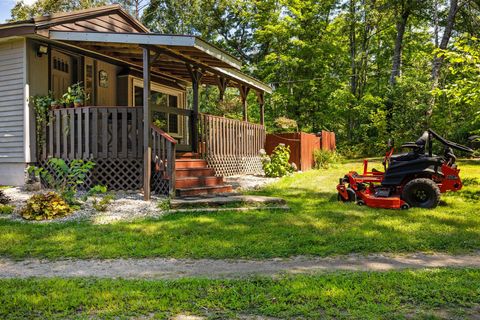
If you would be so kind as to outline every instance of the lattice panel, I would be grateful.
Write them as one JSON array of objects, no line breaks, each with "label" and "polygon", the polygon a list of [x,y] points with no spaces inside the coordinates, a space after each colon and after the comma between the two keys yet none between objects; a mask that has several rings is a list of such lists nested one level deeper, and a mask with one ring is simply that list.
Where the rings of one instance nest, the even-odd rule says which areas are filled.
[{"label": "lattice panel", "polygon": [[207,156],[206,159],[209,167],[214,169],[217,176],[230,176],[242,174],[263,174],[261,159],[259,156],[239,156],[232,155],[228,156]]},{"label": "lattice panel", "polygon": [[92,186],[99,184],[106,185],[109,190],[140,190],[143,186],[143,161],[140,159],[100,159],[96,161],[96,165],[93,170],[91,178]]},{"label": "lattice panel", "polygon": [[[143,159],[97,159],[95,167],[86,179],[84,184],[79,186],[79,190],[87,190],[94,186],[99,184],[107,186],[108,190],[121,190],[126,191],[128,190],[137,191],[143,188]],[[169,195],[170,180],[164,178],[163,172],[152,172],[151,184],[152,192],[158,194],[165,195]],[[48,164],[48,160],[43,160],[38,165],[48,170],[54,179],[59,179],[55,171]],[[45,181],[41,181],[44,186],[49,187]],[[67,159],[66,163],[69,164],[71,161]]]},{"label": "lattice panel", "polygon": [[151,184],[152,186],[151,192],[155,194],[168,196],[170,192],[170,180],[165,177],[165,175],[164,171],[161,171],[157,172],[154,170],[152,170]]}]

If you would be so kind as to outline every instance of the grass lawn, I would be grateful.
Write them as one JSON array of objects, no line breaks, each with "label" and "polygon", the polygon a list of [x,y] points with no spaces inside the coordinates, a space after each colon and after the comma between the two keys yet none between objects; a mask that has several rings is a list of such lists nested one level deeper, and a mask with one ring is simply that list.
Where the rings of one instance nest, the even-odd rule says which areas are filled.
[{"label": "grass lawn", "polygon": [[443,203],[434,210],[412,209],[404,211],[396,210],[372,209],[351,204],[343,204],[336,201],[335,185],[340,177],[350,169],[362,170],[361,161],[341,165],[333,169],[307,172],[282,179],[277,183],[256,193],[286,198],[292,211],[258,210],[243,212],[197,213],[179,213],[166,216],[160,219],[148,219],[105,225],[96,225],[86,222],[35,224],[0,220],[0,256],[16,258],[35,257],[53,258],[74,257],[80,258],[149,257],[153,256],[203,258],[253,258],[284,257],[296,255],[315,255],[322,256],[353,253],[436,251],[456,253],[474,251],[480,249],[480,161],[464,161],[460,163],[461,173],[466,185],[461,192],[442,195]]},{"label": "grass lawn", "polygon": [[102,319],[136,317],[143,315],[158,318],[168,318],[180,314],[196,314],[218,319],[233,318],[239,315],[260,315],[287,318],[298,317],[312,319],[343,319],[347,318],[364,319],[390,319],[419,318],[423,319],[475,317],[480,310],[480,270],[465,270],[444,269],[440,270],[388,272],[384,273],[338,273],[314,276],[299,276],[274,280],[261,278],[245,280],[214,280],[190,279],[170,281],[84,279],[52,279],[0,280],[0,319],[37,318],[98,318]]}]

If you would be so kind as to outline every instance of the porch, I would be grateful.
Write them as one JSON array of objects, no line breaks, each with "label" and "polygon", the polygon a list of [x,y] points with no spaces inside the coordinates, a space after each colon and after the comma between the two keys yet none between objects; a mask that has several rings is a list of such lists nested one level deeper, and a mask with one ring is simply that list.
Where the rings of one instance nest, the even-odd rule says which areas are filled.
[{"label": "porch", "polygon": [[[264,94],[271,91],[269,87],[255,79],[240,72],[240,62],[226,53],[194,36],[175,36],[146,33],[90,32],[49,30],[50,46],[71,50],[122,68],[122,72],[129,77],[124,89],[120,84],[120,75],[118,75],[117,100],[123,102],[123,106],[92,106],[56,109],[49,112],[49,124],[43,130],[45,144],[39,147],[38,158],[41,165],[46,166],[49,158],[56,157],[67,160],[80,159],[96,161],[96,166],[87,182],[87,187],[99,184],[107,185],[110,190],[143,190],[145,199],[149,199],[151,192],[167,195],[193,195],[199,193],[230,192],[231,187],[223,183],[223,176],[237,174],[261,172],[259,150],[264,148],[265,137],[264,120]],[[238,89],[243,109],[242,120],[234,120],[200,113],[200,89],[201,85],[218,87],[219,94],[218,101],[222,101],[228,86]],[[249,123],[247,100],[249,92],[255,92],[260,110],[260,124]],[[168,122],[167,128],[161,128],[154,118],[159,115]],[[155,101],[160,98],[173,99],[171,103],[162,104]],[[88,89],[92,94],[99,95],[102,88]],[[85,72],[85,81],[87,86],[91,72]],[[190,105],[187,105],[187,87],[190,91]],[[128,97],[120,98],[122,91],[128,91]],[[89,58],[85,58],[84,62],[86,71]],[[166,92],[177,92],[176,97]],[[94,63],[91,69],[96,70]]]}]

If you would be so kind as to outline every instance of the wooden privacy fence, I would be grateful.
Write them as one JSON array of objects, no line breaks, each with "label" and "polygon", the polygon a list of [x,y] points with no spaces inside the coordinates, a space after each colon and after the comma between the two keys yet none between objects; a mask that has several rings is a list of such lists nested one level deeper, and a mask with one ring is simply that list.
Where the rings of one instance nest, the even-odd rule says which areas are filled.
[{"label": "wooden privacy fence", "polygon": [[[63,159],[69,162],[74,159],[93,160],[96,164],[85,184],[85,189],[97,184],[105,185],[111,190],[140,190],[143,186],[143,107],[81,107],[79,108],[66,108],[49,111],[48,118],[48,125],[43,130],[44,139],[38,147],[40,151],[39,163],[53,172],[48,166],[48,159],[53,157]],[[152,190],[160,190],[167,194],[169,189],[170,177],[167,170],[160,178],[152,176]],[[169,144],[160,144],[156,155],[163,155],[163,148],[168,148]],[[170,156],[169,161],[174,163],[175,153],[164,152]],[[162,159],[163,163],[168,163],[167,159]],[[161,188],[156,184],[162,184]]]},{"label": "wooden privacy fence", "polygon": [[304,171],[309,170],[314,167],[314,159],[313,154],[315,150],[326,150],[331,151],[335,150],[335,134],[332,132],[323,131],[318,135],[300,132],[294,133],[288,133],[268,134],[266,138],[265,149],[267,154],[271,154],[276,146],[281,143],[290,146],[290,150],[291,152],[289,162],[297,165],[298,169]]},{"label": "wooden privacy fence", "polygon": [[257,174],[262,173],[262,167],[260,159],[259,151],[264,148],[266,134],[264,126],[257,124],[205,114],[199,114],[199,119],[198,128],[199,132],[198,141],[198,151],[202,157],[206,159],[209,166],[215,169],[217,175],[228,176],[239,174]]}]

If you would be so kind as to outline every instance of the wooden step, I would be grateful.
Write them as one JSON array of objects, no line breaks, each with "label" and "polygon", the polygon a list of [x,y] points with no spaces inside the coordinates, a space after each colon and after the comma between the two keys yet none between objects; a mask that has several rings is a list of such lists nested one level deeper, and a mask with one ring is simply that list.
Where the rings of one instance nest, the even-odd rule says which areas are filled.
[{"label": "wooden step", "polygon": [[199,153],[189,152],[184,152],[182,153],[177,153],[176,156],[177,159],[198,159],[200,158],[200,154]]},{"label": "wooden step", "polygon": [[207,187],[185,188],[181,188],[176,190],[177,196],[181,197],[202,195],[220,193],[227,193],[232,191],[232,186],[230,185],[219,185],[221,186]]},{"label": "wooden step", "polygon": [[177,189],[182,188],[189,188],[209,186],[216,186],[223,185],[223,177],[209,176],[202,176],[198,177],[189,177],[179,178],[177,177],[175,184],[175,185]]},{"label": "wooden step", "polygon": [[202,159],[176,159],[176,168],[180,169],[183,168],[205,168],[207,167],[207,163],[206,160]]},{"label": "wooden step", "polygon": [[209,176],[214,176],[215,174],[215,170],[210,168],[176,168],[176,175],[177,179],[185,177],[190,177]]}]

